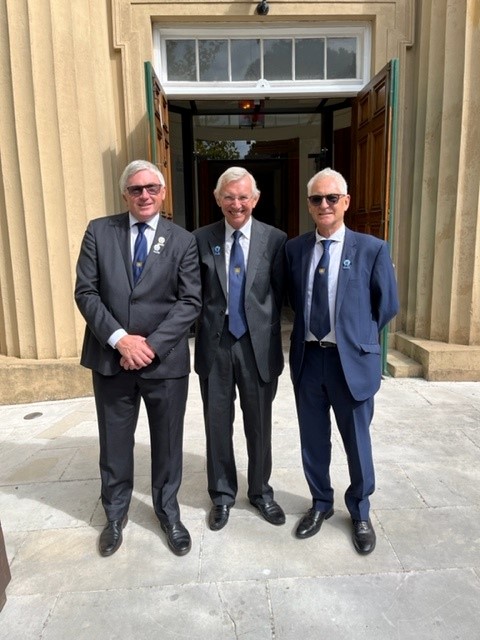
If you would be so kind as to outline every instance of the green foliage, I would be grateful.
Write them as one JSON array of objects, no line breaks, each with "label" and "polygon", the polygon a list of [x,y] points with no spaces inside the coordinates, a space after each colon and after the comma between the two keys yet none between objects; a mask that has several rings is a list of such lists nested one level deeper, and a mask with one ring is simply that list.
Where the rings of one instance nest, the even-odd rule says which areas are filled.
[{"label": "green foliage", "polygon": [[234,142],[232,141],[217,141],[195,140],[195,152],[197,156],[205,159],[226,160],[236,160],[240,158],[240,154]]}]

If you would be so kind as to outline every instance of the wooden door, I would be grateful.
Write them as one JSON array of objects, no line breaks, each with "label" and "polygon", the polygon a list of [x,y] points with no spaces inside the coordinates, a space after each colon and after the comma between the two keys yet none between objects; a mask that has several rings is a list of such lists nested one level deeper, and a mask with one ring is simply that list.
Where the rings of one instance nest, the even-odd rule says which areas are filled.
[{"label": "wooden door", "polygon": [[172,180],[170,154],[168,108],[168,104],[165,93],[162,88],[158,78],[150,62],[145,62],[145,78],[147,101],[147,107],[149,123],[148,131],[149,135],[148,147],[149,151],[149,161],[156,165],[161,171],[166,181],[166,196],[161,213],[164,217],[171,219],[173,215],[172,192]]},{"label": "wooden door", "polygon": [[350,187],[351,203],[346,222],[351,229],[373,235],[385,240],[389,239],[389,227],[391,220],[392,166],[395,149],[393,142],[393,125],[395,118],[397,60],[392,60],[360,91],[352,106],[352,135],[353,145],[351,183]]}]

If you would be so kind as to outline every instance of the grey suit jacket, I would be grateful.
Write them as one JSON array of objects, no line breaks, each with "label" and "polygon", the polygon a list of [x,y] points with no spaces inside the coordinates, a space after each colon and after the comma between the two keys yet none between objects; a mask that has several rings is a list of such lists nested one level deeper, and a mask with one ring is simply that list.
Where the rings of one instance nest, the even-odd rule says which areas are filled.
[{"label": "grey suit jacket", "polygon": [[197,246],[192,234],[160,216],[155,238],[140,279],[134,287],[133,279],[128,212],[90,221],[85,233],[77,265],[75,300],[87,324],[80,364],[104,375],[113,375],[121,370],[119,352],[108,345],[108,339],[120,327],[129,333],[146,337],[156,356],[152,364],[141,370],[141,376],[153,378],[174,378],[188,375],[190,368],[188,333],[201,308],[201,290]]},{"label": "grey suit jacket", "polygon": [[[283,231],[253,219],[246,275],[245,296],[245,309],[249,332],[259,374],[265,383],[279,376],[283,369],[284,363],[281,335],[281,310],[286,288],[284,247],[287,237]],[[222,220],[194,231],[198,243],[203,295],[203,306],[197,325],[195,348],[195,370],[201,378],[206,378],[209,374],[219,345],[227,310],[227,283],[224,246],[225,242],[225,222]]]}]

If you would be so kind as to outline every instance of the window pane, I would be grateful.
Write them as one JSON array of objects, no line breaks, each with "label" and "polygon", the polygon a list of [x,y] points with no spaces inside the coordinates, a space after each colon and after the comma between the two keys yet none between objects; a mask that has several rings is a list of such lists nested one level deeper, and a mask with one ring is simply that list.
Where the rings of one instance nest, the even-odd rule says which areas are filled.
[{"label": "window pane", "polygon": [[260,40],[248,39],[244,40],[231,40],[231,56],[232,80],[237,81],[258,80],[260,77]]},{"label": "window pane", "polygon": [[263,41],[264,45],[264,78],[270,80],[292,80],[292,39],[267,39]]},{"label": "window pane", "polygon": [[200,81],[228,81],[228,40],[199,40],[199,59]]},{"label": "window pane", "polygon": [[295,43],[295,79],[298,80],[324,79],[325,41],[323,38],[305,38],[301,39],[297,39]]},{"label": "window pane", "polygon": [[327,76],[329,79],[342,78],[356,78],[356,53],[357,43],[356,38],[327,38]]},{"label": "window pane", "polygon": [[195,44],[195,40],[166,40],[167,70],[167,76],[169,81],[196,81]]}]

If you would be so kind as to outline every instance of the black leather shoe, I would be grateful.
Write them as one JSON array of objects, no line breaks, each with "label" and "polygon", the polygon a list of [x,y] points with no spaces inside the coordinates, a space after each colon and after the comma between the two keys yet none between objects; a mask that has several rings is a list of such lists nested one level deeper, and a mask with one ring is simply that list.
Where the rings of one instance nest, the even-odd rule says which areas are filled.
[{"label": "black leather shoe", "polygon": [[208,523],[211,530],[216,531],[220,530],[227,524],[229,517],[230,505],[214,505],[211,509],[209,515]]},{"label": "black leather shoe", "polygon": [[270,523],[274,525],[281,525],[285,523],[285,515],[282,509],[278,504],[278,503],[273,500],[269,502],[251,502],[252,505],[258,509],[265,520]]},{"label": "black leather shoe", "polygon": [[171,524],[160,523],[162,529],[166,534],[168,544],[173,553],[179,556],[187,554],[191,548],[191,538],[189,533],[180,520],[178,522]]},{"label": "black leather shoe", "polygon": [[328,511],[320,511],[310,508],[300,521],[295,532],[296,538],[304,539],[315,535],[321,528],[323,521],[334,515],[334,509],[332,508]]},{"label": "black leather shoe", "polygon": [[353,531],[352,538],[354,546],[357,552],[364,555],[371,553],[375,549],[376,543],[376,535],[370,520],[366,521],[353,520]]},{"label": "black leather shoe", "polygon": [[99,542],[99,552],[104,557],[109,556],[116,552],[121,545],[123,540],[122,532],[128,521],[128,516],[124,516],[123,519],[108,521],[107,524],[100,535]]}]

